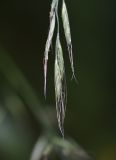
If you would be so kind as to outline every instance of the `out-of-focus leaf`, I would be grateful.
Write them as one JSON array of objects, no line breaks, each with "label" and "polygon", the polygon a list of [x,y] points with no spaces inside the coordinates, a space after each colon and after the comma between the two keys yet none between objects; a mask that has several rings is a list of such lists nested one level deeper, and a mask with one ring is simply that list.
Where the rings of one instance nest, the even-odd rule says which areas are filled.
[{"label": "out-of-focus leaf", "polygon": [[81,147],[71,140],[70,139],[64,140],[66,139],[59,138],[55,136],[49,137],[51,136],[47,136],[39,138],[38,142],[36,144],[32,153],[31,158],[30,160],[42,160],[42,157],[46,157],[46,159],[49,159],[53,152],[56,153],[56,158],[58,158],[58,160],[90,160],[90,158],[86,153]]}]

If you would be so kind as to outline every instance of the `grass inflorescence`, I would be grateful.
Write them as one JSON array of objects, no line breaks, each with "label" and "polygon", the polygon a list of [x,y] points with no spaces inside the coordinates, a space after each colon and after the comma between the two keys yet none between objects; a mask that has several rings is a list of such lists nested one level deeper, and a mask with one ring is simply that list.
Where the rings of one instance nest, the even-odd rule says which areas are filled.
[{"label": "grass inflorescence", "polygon": [[[63,128],[64,122],[66,108],[67,96],[67,90],[65,73],[65,69],[63,55],[63,51],[62,46],[60,40],[60,36],[59,31],[60,33],[59,23],[59,19],[58,8],[59,0],[52,0],[51,6],[50,17],[50,24],[47,41],[46,42],[44,56],[44,94],[46,98],[46,85],[47,71],[47,67],[49,52],[51,46],[54,33],[56,25],[57,25],[57,31],[55,47],[55,55],[54,74],[54,80],[55,88],[56,106],[57,116],[59,127],[60,130],[64,138],[64,126]],[[65,0],[62,0],[62,4],[61,13],[62,20],[64,31],[65,36],[68,50],[72,73],[72,77],[75,77],[73,62],[72,46],[71,37],[70,26],[69,22],[68,13],[66,5]]]}]

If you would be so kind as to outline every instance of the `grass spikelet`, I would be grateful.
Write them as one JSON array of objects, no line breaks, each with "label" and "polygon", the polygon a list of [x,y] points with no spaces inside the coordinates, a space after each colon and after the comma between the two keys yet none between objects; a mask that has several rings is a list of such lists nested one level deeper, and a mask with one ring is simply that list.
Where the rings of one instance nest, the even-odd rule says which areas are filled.
[{"label": "grass spikelet", "polygon": [[53,36],[55,27],[55,20],[56,22],[55,17],[55,9],[57,2],[56,4],[57,0],[53,0],[52,2],[50,14],[50,26],[48,36],[46,43],[44,55],[44,94],[46,98],[46,83],[47,73],[47,69],[48,55],[52,41]]},{"label": "grass spikelet", "polygon": [[71,35],[70,27],[68,14],[66,4],[64,0],[63,0],[62,9],[62,18],[64,30],[65,35],[68,49],[70,62],[71,64],[71,66],[73,77],[75,77],[74,69],[73,60],[72,48]]},{"label": "grass spikelet", "polygon": [[60,41],[59,34],[57,34],[56,42],[55,55],[56,53],[55,58],[55,68],[54,72],[55,70],[54,76],[55,74],[54,82],[55,80],[55,89],[56,103],[57,117],[60,130],[64,138],[64,129],[63,127],[65,115],[66,101],[66,84],[65,73],[64,62],[63,57],[63,53]]}]

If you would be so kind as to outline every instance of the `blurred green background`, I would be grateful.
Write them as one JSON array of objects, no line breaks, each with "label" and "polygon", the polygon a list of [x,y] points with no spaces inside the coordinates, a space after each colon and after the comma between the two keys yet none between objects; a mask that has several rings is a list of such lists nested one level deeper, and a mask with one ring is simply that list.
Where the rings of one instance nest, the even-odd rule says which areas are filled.
[{"label": "blurred green background", "polygon": [[[52,52],[50,52],[47,87],[47,97],[46,102],[43,95],[43,57],[45,44],[48,30],[50,5],[51,1],[23,0],[18,1],[12,0],[1,0],[0,3],[0,160],[28,160],[29,158],[35,143],[40,135],[44,132],[59,134],[60,135],[57,124],[55,108],[53,71],[54,63],[54,56]],[[68,92],[68,100],[65,124],[65,135],[71,137],[86,150],[86,151],[93,159],[102,160],[116,160],[116,123],[115,88],[116,77],[115,74],[115,34],[115,30],[116,4],[114,0],[88,0],[66,0],[69,13],[72,35],[75,71],[79,82],[78,86],[74,81],[71,81],[71,74],[68,57],[66,50],[66,45],[62,35],[62,40],[65,52],[64,53],[67,82]]]}]

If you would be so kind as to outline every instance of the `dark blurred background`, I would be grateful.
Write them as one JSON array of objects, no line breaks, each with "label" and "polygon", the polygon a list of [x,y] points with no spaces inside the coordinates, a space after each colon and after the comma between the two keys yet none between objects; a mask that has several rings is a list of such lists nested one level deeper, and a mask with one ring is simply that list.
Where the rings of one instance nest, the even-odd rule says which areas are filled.
[{"label": "dark blurred background", "polygon": [[[50,115],[47,121],[51,123],[56,119],[53,78],[54,56],[52,52],[50,52],[47,84],[47,97],[46,102],[43,95],[43,57],[45,44],[48,32],[49,20],[49,14],[51,1],[29,0],[22,0],[18,1],[12,0],[1,0],[0,3],[0,160],[25,160],[29,159],[32,149],[37,139],[44,129],[43,124],[40,122],[42,118],[47,116],[42,112],[46,111]],[[65,123],[65,135],[72,137],[73,139],[85,149],[88,154],[98,160],[116,160],[116,123],[115,88],[116,77],[115,74],[115,33],[116,4],[114,0],[88,0],[66,0],[69,13],[72,35],[75,71],[79,84],[76,84],[75,81],[71,81],[71,74],[68,57],[66,50],[66,45],[63,39],[66,74],[67,79],[68,97],[67,109]],[[53,127],[60,136],[57,125],[57,121]]]}]

